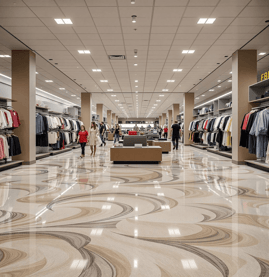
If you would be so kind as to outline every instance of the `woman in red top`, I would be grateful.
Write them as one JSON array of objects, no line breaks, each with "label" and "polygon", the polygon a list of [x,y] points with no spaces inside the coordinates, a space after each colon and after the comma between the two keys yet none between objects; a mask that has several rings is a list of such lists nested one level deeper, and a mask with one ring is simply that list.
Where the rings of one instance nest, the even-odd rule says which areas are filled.
[{"label": "woman in red top", "polygon": [[167,138],[168,129],[166,125],[164,128],[164,138],[168,139]]},{"label": "woman in red top", "polygon": [[82,152],[80,157],[82,158],[85,157],[85,148],[86,144],[88,141],[88,131],[86,130],[84,125],[81,125],[81,129],[79,133],[78,132],[78,137],[77,142],[81,144],[81,148]]}]

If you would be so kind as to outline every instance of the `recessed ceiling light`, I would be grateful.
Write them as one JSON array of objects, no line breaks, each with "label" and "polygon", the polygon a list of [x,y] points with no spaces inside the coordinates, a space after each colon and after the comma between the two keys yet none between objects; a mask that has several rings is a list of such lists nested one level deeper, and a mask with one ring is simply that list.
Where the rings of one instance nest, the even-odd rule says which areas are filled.
[{"label": "recessed ceiling light", "polygon": [[161,102],[161,100],[156,100],[156,102]]},{"label": "recessed ceiling light", "polygon": [[221,86],[218,86],[219,89]]},{"label": "recessed ceiling light", "polygon": [[167,82],[175,82],[175,80],[167,80]]},{"label": "recessed ceiling light", "polygon": [[166,92],[170,90],[168,89],[162,89],[162,91]]},{"label": "recessed ceiling light", "polygon": [[232,74],[232,71],[229,73]]},{"label": "recessed ceiling light", "polygon": [[198,22],[196,23],[199,24],[205,24],[207,20],[207,18],[200,18]]},{"label": "recessed ceiling light", "polygon": [[101,72],[101,69],[92,69],[93,72]]},{"label": "recessed ceiling light", "polygon": [[50,83],[54,82],[51,80],[45,80],[45,82]]},{"label": "recessed ceiling light", "polygon": [[131,0],[131,4],[135,4],[135,0]]},{"label": "recessed ceiling light", "polygon": [[134,64],[134,66],[138,66],[138,64]]},{"label": "recessed ceiling light", "polygon": [[116,97],[116,95],[111,95],[112,97]]},{"label": "recessed ceiling light", "polygon": [[197,99],[199,99],[199,97],[194,98]]},{"label": "recessed ceiling light", "polygon": [[203,95],[205,94],[201,95],[203,97],[206,95]]},{"label": "recessed ceiling light", "polygon": [[8,58],[12,56],[8,55],[0,55],[0,57],[4,58]]},{"label": "recessed ceiling light", "polygon": [[108,82],[108,80],[100,80],[100,82]]},{"label": "recessed ceiling light", "polygon": [[136,23],[136,20],[137,16],[136,15],[132,15],[132,23]]},{"label": "recessed ceiling light", "polygon": [[115,102],[119,102],[119,100],[115,100]]},{"label": "recessed ceiling light", "polygon": [[228,80],[228,82],[232,82],[232,80]]},{"label": "recessed ceiling light", "polygon": [[78,50],[79,54],[90,54],[90,51],[88,50]]},{"label": "recessed ceiling light", "polygon": [[258,54],[260,55],[265,55],[266,53],[265,52],[261,52],[261,53]]},{"label": "recessed ceiling light", "polygon": [[36,74],[39,74],[37,71]]},{"label": "recessed ceiling light", "polygon": [[164,95],[159,95],[160,97],[164,97]]},{"label": "recessed ceiling light", "polygon": [[75,97],[77,95],[72,95],[70,96]]},{"label": "recessed ceiling light", "polygon": [[59,88],[59,90],[65,90],[65,88]]},{"label": "recessed ceiling light", "polygon": [[182,53],[185,54],[192,54],[196,51],[194,50],[183,50]]},{"label": "recessed ceiling light", "polygon": [[57,24],[73,24],[71,20],[72,19],[53,19],[55,20]]},{"label": "recessed ceiling light", "polygon": [[218,80],[218,82],[221,82],[221,80]]},{"label": "recessed ceiling light", "polygon": [[181,72],[183,70],[181,69],[173,69],[173,72]]},{"label": "recessed ceiling light", "polygon": [[138,80],[135,80],[135,82],[138,82]]}]

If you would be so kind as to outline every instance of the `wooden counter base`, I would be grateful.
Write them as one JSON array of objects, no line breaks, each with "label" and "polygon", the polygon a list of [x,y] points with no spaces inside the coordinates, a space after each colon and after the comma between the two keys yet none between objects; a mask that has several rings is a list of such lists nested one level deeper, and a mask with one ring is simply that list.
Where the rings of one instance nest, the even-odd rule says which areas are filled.
[{"label": "wooden counter base", "polygon": [[121,163],[125,162],[126,163],[140,163],[151,162],[149,163],[156,162],[161,162],[162,160],[162,148],[159,146],[155,146],[150,147],[144,147],[140,148],[130,147],[112,147],[110,150],[110,161],[117,163],[121,162]]},{"label": "wooden counter base", "polygon": [[169,141],[153,141],[153,146],[160,146],[162,148],[162,152],[165,153],[167,153],[171,151],[171,142]]}]

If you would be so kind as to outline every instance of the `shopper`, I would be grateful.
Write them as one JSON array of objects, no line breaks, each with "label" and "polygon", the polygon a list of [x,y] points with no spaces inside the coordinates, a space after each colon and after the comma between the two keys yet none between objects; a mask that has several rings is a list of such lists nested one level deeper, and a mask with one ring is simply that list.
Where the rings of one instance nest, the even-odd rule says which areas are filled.
[{"label": "shopper", "polygon": [[77,142],[80,143],[81,147],[81,154],[80,158],[86,157],[85,156],[85,148],[86,144],[88,141],[88,130],[87,132],[84,125],[81,125],[81,128],[78,134],[78,137]]},{"label": "shopper", "polygon": [[96,149],[97,140],[98,136],[97,127],[95,122],[92,122],[91,125],[89,132],[89,143],[91,150],[91,156],[95,157]]},{"label": "shopper", "polygon": [[106,146],[105,137],[104,137],[105,135],[106,127],[104,123],[105,122],[101,122],[99,131],[100,133],[101,144],[100,147],[102,147],[104,143],[104,146]]},{"label": "shopper", "polygon": [[168,129],[166,125],[164,128],[164,138],[166,138],[167,140]]},{"label": "shopper", "polygon": [[158,131],[159,135],[159,139],[161,139],[162,133],[163,130],[162,130],[161,126],[159,126]]},{"label": "shopper", "polygon": [[113,133],[114,137],[114,146],[116,142],[118,140],[119,143],[119,138],[121,130],[119,124],[116,124],[116,125],[115,129]]},{"label": "shopper", "polygon": [[171,134],[172,138],[173,146],[173,151],[174,149],[178,150],[178,141],[180,137],[180,126],[176,120],[172,126]]}]

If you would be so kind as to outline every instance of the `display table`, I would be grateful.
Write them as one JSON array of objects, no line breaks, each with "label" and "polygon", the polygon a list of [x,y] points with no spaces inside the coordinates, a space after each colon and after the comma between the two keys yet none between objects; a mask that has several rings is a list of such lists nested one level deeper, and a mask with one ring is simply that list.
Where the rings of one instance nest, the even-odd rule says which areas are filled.
[{"label": "display table", "polygon": [[169,141],[153,141],[153,146],[160,146],[162,148],[162,152],[165,153],[167,153],[171,151],[171,142]]},{"label": "display table", "polygon": [[147,140],[147,145],[149,146],[153,146],[153,140]]},{"label": "display table", "polygon": [[110,148],[110,161],[114,162],[115,163],[158,163],[162,161],[162,148],[159,146],[153,146],[151,147],[147,146],[139,148],[136,148],[131,146],[128,146],[124,147],[114,147]]},{"label": "display table", "polygon": [[113,141],[113,133],[108,133],[108,141]]}]

